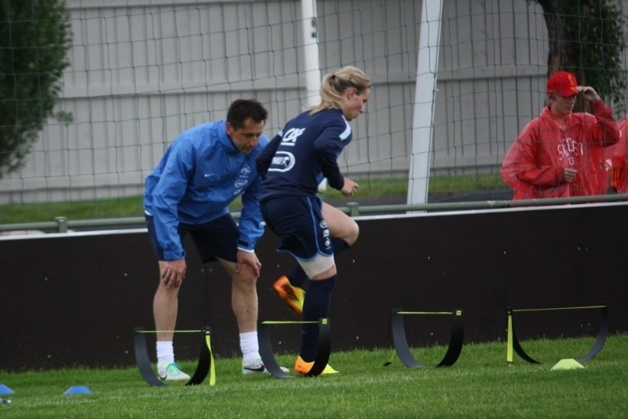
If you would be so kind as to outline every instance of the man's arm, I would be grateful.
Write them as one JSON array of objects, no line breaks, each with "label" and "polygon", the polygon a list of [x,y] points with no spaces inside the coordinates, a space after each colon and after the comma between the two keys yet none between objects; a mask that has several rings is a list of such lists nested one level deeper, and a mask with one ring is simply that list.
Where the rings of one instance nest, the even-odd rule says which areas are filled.
[{"label": "man's arm", "polygon": [[179,203],[184,195],[188,184],[188,173],[191,168],[191,157],[189,151],[184,149],[179,143],[173,143],[169,152],[170,156],[157,184],[152,192],[153,204],[152,212],[157,238],[163,250],[166,260],[178,260],[184,258],[185,254],[178,232],[179,219],[178,212]]},{"label": "man's arm", "polygon": [[254,251],[257,241],[260,239],[264,232],[259,201],[259,189],[261,181],[261,177],[257,176],[255,180],[245,191],[242,196],[242,202],[243,206],[238,226],[240,234],[237,245],[238,249],[237,256],[236,271],[239,272],[243,264],[249,265],[255,272],[256,276],[260,276],[261,264]]}]

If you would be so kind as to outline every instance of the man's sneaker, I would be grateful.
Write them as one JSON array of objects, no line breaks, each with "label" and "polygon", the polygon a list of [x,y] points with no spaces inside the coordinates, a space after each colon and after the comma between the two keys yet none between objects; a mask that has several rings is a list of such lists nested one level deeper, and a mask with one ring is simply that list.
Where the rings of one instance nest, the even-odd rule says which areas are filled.
[{"label": "man's sneaker", "polygon": [[[262,361],[261,358],[258,358],[251,363],[245,364],[243,360],[242,367],[242,374],[245,375],[258,374],[265,373],[269,373]],[[289,369],[284,367],[280,366],[281,370],[285,373],[289,373]]]},{"label": "man's sneaker", "polygon": [[303,310],[303,304],[305,296],[305,291],[301,288],[292,286],[286,276],[282,276],[274,283],[273,287],[278,296],[284,300],[288,305],[290,309],[298,315],[301,315]]},{"label": "man's sneaker", "polygon": [[172,381],[185,380],[189,380],[190,376],[182,371],[179,365],[173,362],[174,363],[163,364],[158,369],[158,374],[160,379],[164,381],[167,380]]},{"label": "man's sneaker", "polygon": [[[294,368],[297,373],[303,375],[307,375],[311,369],[315,362],[305,362],[299,355],[296,360]],[[332,368],[328,363],[320,375],[327,375],[336,374],[340,372]]]}]

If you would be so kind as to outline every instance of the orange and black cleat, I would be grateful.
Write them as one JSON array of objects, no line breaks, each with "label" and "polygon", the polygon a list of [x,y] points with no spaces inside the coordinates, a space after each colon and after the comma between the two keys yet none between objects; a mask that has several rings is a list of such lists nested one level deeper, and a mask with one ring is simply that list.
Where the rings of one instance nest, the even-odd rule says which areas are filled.
[{"label": "orange and black cleat", "polygon": [[301,288],[292,286],[286,276],[282,276],[274,283],[273,288],[277,295],[284,300],[291,310],[295,312],[297,315],[301,315],[303,311],[303,306],[305,295],[305,291]]}]

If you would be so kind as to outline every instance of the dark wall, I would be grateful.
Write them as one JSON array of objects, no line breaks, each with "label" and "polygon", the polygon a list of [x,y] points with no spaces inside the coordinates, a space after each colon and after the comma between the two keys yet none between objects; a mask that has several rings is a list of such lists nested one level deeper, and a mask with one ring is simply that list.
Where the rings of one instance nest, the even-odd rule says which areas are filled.
[{"label": "dark wall", "polygon": [[[575,307],[609,303],[611,332],[628,331],[627,284],[625,273],[628,227],[625,218],[628,206],[624,204],[533,209],[427,214],[410,217],[358,219],[362,233],[355,247],[337,257],[339,280],[331,303],[332,350],[389,347],[390,312],[394,308],[415,311],[440,311],[464,309],[465,343],[504,340],[506,331],[506,307],[525,308]],[[133,338],[135,326],[154,330],[151,307],[159,273],[144,230],[118,233],[74,234],[0,239],[0,253],[3,261],[0,294],[0,370],[50,369],[78,365],[111,367],[134,365]],[[188,274],[181,292],[178,329],[193,330],[211,326],[213,348],[217,356],[235,356],[239,354],[236,323],[230,307],[230,283],[217,263],[204,270],[189,242]],[[516,315],[519,338],[594,335],[599,327],[599,311],[591,309],[552,311]],[[272,282],[294,265],[289,257],[275,252],[276,239],[270,232],[259,243],[257,252],[263,264],[263,274],[258,284],[261,320],[298,320],[271,291]],[[449,335],[449,316],[423,316],[406,318],[411,345],[446,343]],[[276,353],[297,353],[299,332],[297,325],[280,325],[271,330]],[[174,339],[178,359],[194,359],[198,353],[199,336],[180,333]],[[154,356],[154,337],[148,335],[149,349]]]}]

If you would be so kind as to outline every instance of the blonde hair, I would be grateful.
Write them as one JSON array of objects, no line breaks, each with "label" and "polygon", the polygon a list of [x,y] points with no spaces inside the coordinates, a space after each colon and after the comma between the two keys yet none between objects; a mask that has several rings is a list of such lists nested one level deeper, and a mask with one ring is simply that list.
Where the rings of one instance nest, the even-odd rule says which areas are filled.
[{"label": "blonde hair", "polygon": [[344,98],[345,91],[350,88],[355,88],[358,94],[362,94],[367,90],[371,88],[371,82],[367,75],[361,70],[353,66],[346,66],[336,72],[325,75],[321,83],[320,89],[321,103],[315,106],[310,109],[310,115],[325,109],[335,108],[339,108]]}]

